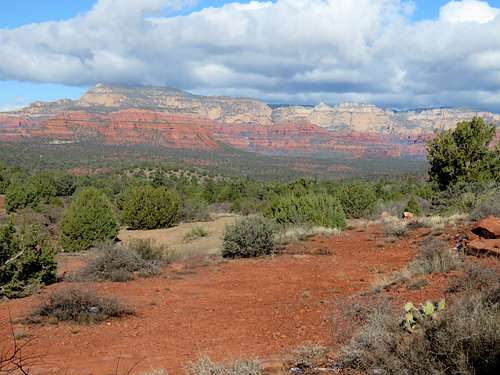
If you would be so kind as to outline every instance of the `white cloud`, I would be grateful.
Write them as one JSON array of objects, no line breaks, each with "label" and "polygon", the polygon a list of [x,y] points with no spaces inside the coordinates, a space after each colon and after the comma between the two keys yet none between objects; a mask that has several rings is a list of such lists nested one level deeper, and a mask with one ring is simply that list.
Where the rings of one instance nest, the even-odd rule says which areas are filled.
[{"label": "white cloud", "polygon": [[442,7],[440,14],[441,19],[446,22],[451,23],[471,22],[486,23],[493,21],[500,12],[499,9],[493,8],[486,1],[472,0],[464,0],[462,1],[452,1]]},{"label": "white cloud", "polygon": [[437,19],[414,22],[410,19],[416,5],[411,1],[389,0],[301,0],[253,1],[247,4],[231,3],[219,8],[208,8],[183,16],[165,16],[163,12],[167,8],[172,10],[194,6],[193,0],[101,0],[90,12],[67,21],[49,22],[0,31],[0,78],[79,85],[101,82],[113,83],[169,85],[202,93],[253,96],[280,102],[307,102],[355,100],[396,107],[432,105],[466,105],[500,111],[500,102],[496,101],[500,91],[500,17],[496,17],[499,11],[486,2],[473,0],[453,1],[445,5]]}]

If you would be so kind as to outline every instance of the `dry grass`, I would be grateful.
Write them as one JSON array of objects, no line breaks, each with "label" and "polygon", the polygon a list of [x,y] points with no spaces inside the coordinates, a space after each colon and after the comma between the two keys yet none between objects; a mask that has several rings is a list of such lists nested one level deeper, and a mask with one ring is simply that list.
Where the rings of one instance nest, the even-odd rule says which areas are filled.
[{"label": "dry grass", "polygon": [[115,317],[120,317],[134,314],[133,310],[125,306],[118,300],[114,298],[107,298],[99,296],[93,291],[71,288],[66,288],[53,294],[39,306],[34,309],[31,314],[30,320],[34,322],[41,318],[46,318],[52,321],[67,321],[79,323],[97,323]]},{"label": "dry grass", "polygon": [[374,293],[378,293],[383,290],[387,290],[394,286],[402,284],[408,282],[412,279],[413,275],[411,271],[406,268],[402,270],[394,273],[389,276],[383,276],[379,277],[374,281],[372,285],[372,289]]},{"label": "dry grass", "polygon": [[318,344],[309,344],[296,348],[292,353],[292,358],[287,364],[287,368],[294,369],[294,372],[298,372],[302,374],[314,374],[316,371],[316,369],[326,364],[327,359],[327,355],[329,351],[326,347]]},{"label": "dry grass", "polygon": [[277,237],[277,242],[282,245],[288,244],[301,241],[314,236],[337,236],[341,234],[341,230],[334,228],[329,228],[314,226],[293,226],[284,228],[278,233]]},{"label": "dry grass", "polygon": [[434,238],[430,238],[422,243],[420,247],[420,252],[416,260],[410,263],[409,268],[412,273],[418,275],[423,275],[435,273],[446,273],[453,270],[461,269],[463,265],[463,261],[457,254],[453,254],[447,242]]},{"label": "dry grass", "polygon": [[408,232],[408,222],[394,216],[388,216],[381,219],[381,224],[383,228],[385,236],[404,237]]},{"label": "dry grass", "polygon": [[189,363],[187,367],[187,371],[189,375],[262,375],[262,367],[260,361],[253,359],[246,359],[228,363],[217,363],[213,361],[208,357],[203,357],[193,363]]},{"label": "dry grass", "polygon": [[206,227],[198,226],[194,226],[191,231],[184,236],[184,242],[190,242],[197,239],[205,237],[208,237],[209,233],[208,229]]},{"label": "dry grass", "polygon": [[418,330],[410,333],[402,328],[398,317],[381,308],[369,317],[368,322],[351,342],[341,350],[340,357],[342,366],[359,370],[369,373],[388,374],[495,374],[500,365],[500,291],[497,287],[479,291],[471,291],[458,300],[437,319],[424,320]]}]

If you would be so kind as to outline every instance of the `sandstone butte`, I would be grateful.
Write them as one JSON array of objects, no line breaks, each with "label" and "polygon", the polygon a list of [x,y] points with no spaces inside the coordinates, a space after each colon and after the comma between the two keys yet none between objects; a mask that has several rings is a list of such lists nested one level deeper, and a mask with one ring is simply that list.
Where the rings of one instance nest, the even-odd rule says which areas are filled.
[{"label": "sandstone butte", "polygon": [[357,157],[421,157],[425,155],[425,143],[436,131],[453,128],[457,122],[480,116],[500,127],[500,115],[486,112],[478,112],[462,109],[437,109],[398,111],[387,110],[366,104],[345,103],[333,106],[322,103],[316,106],[271,106],[255,99],[199,96],[175,89],[154,87],[114,87],[99,84],[77,100],[61,100],[54,102],[36,102],[22,110],[0,113],[0,141],[14,142],[29,139],[38,139],[53,143],[76,142],[88,139],[97,140],[107,144],[144,144],[181,149],[216,150],[226,145],[249,151],[263,153],[281,153],[285,152],[316,153],[340,152]]}]

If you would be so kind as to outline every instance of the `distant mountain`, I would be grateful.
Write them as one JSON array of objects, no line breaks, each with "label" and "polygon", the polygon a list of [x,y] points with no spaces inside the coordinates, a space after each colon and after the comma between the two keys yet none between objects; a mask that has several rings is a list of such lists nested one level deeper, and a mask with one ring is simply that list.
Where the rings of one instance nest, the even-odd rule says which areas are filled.
[{"label": "distant mountain", "polygon": [[346,153],[356,157],[390,157],[423,156],[425,152],[425,142],[437,130],[453,128],[457,122],[480,116],[500,126],[500,115],[463,109],[446,108],[397,111],[384,109],[368,104],[346,103],[333,106],[322,103],[315,106],[268,105],[258,100],[246,98],[212,97],[195,95],[176,89],[160,87],[118,87],[99,84],[77,100],[61,100],[54,102],[35,102],[30,106],[17,111],[0,113],[0,141],[17,141],[25,139],[41,139],[50,142],[77,142],[87,138],[97,139],[109,144],[149,144],[166,147],[205,150],[216,150],[226,145],[250,151],[265,153],[305,153],[310,154],[334,152]]}]

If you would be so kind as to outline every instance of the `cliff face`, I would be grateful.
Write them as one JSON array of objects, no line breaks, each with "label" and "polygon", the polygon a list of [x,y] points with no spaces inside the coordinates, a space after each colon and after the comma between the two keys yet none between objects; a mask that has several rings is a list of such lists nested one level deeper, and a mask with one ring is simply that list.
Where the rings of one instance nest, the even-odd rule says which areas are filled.
[{"label": "cliff face", "polygon": [[22,110],[8,113],[0,113],[0,140],[9,141],[37,138],[55,142],[76,142],[83,139],[98,139],[109,144],[149,144],[174,148],[192,148],[204,150],[215,150],[226,144],[249,151],[271,153],[280,152],[321,153],[330,152],[344,152],[356,157],[370,156],[381,157],[396,157],[408,155],[423,156],[425,152],[425,143],[436,129],[448,129],[454,127],[457,122],[469,119],[477,115],[500,125],[500,115],[457,109],[436,109],[400,112],[385,110],[372,105],[348,103],[332,106],[322,103],[315,107],[291,106],[273,108],[257,100],[199,96],[173,89],[152,87],[140,88],[114,87],[98,85],[77,100],[62,100],[50,103],[37,102]]}]

